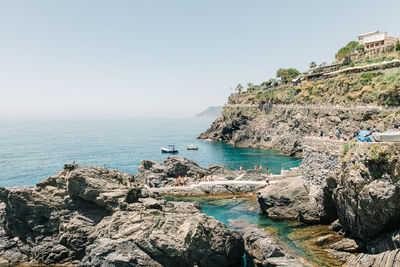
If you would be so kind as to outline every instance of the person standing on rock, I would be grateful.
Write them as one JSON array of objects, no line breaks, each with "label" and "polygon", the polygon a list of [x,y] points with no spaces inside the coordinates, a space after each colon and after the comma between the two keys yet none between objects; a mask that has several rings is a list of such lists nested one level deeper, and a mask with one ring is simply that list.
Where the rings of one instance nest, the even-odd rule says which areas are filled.
[{"label": "person standing on rock", "polygon": [[266,168],[265,171],[267,176],[269,176],[270,175],[269,168]]},{"label": "person standing on rock", "polygon": [[257,172],[258,168],[258,165],[255,165],[255,169]]},{"label": "person standing on rock", "polygon": [[259,172],[262,172],[262,168],[263,169],[261,164],[259,167]]}]

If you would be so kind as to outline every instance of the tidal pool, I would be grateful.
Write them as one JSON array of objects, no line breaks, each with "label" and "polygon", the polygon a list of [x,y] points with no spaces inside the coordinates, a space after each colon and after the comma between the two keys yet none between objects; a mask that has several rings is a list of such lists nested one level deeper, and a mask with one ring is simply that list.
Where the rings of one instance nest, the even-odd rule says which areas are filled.
[{"label": "tidal pool", "polygon": [[[296,221],[285,221],[273,220],[259,213],[256,195],[248,195],[236,196],[235,200],[232,195],[227,196],[182,197],[167,196],[166,199],[172,201],[198,201],[204,213],[224,223],[228,228],[240,230],[251,224],[254,224],[264,228],[267,231],[277,236],[282,240],[293,250],[295,254],[316,266],[325,266],[327,267],[340,266],[344,263],[333,258],[326,253],[325,249],[341,238],[336,233],[330,230],[327,225],[318,225],[308,226]],[[252,266],[252,264],[246,259],[243,266]]]}]

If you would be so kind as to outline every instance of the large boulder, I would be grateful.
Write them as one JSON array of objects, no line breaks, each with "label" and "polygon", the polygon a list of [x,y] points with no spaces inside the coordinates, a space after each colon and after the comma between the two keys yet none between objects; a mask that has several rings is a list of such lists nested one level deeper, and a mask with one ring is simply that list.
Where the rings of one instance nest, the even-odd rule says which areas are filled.
[{"label": "large boulder", "polygon": [[255,226],[250,226],[244,229],[244,237],[245,250],[247,254],[252,260],[256,266],[291,266],[295,267],[312,266],[305,264],[298,258],[289,252],[289,248],[283,244],[280,240],[267,233],[265,229],[262,229]]},{"label": "large boulder", "polygon": [[338,185],[333,194],[338,213],[339,220],[346,232],[350,235],[361,240],[368,241],[380,235],[400,228],[400,162],[398,154],[399,147],[394,145],[376,144],[365,146],[356,146],[348,151],[343,157],[343,167],[338,177]]},{"label": "large boulder", "polygon": [[0,210],[0,264],[14,264],[30,262],[32,264],[65,264],[89,266],[228,266],[240,263],[243,252],[243,243],[241,235],[234,231],[228,230],[223,223],[201,213],[198,203],[167,202],[157,195],[136,184],[132,175],[103,168],[74,165],[66,165],[64,170],[33,187],[7,188],[0,188],[0,200],[2,204]]},{"label": "large boulder", "polygon": [[297,219],[305,222],[312,223],[319,222],[319,216],[317,207],[314,203],[310,202],[309,193],[304,180],[300,177],[294,177],[276,181],[258,192],[258,202],[259,202],[261,211],[266,215],[272,218],[281,219]]}]

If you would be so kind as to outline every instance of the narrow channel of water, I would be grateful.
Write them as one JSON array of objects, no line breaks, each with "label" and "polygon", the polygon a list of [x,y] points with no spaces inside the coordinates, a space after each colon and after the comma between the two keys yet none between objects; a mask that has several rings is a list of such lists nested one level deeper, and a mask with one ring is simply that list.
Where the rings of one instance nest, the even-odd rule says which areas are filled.
[{"label": "narrow channel of water", "polygon": [[231,196],[217,196],[195,197],[174,197],[170,196],[165,199],[172,201],[199,201],[202,211],[206,214],[224,223],[228,228],[240,230],[251,224],[254,224],[265,228],[265,230],[277,236],[287,244],[297,255],[318,266],[324,266],[328,267],[341,266],[341,262],[332,258],[326,253],[325,249],[339,238],[336,234],[328,229],[328,226],[323,225],[307,226],[295,221],[283,221],[273,220],[263,215],[259,214],[259,210],[256,197],[252,196],[239,196],[235,199]]}]

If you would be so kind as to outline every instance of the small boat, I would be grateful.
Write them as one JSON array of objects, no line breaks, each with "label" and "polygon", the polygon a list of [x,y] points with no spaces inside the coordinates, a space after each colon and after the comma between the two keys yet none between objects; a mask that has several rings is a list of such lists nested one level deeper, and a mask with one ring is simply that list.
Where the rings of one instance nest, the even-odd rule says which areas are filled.
[{"label": "small boat", "polygon": [[400,142],[400,131],[385,131],[387,132],[379,133],[373,133],[372,135],[373,139],[377,142]]},{"label": "small boat", "polygon": [[161,147],[161,152],[164,153],[170,153],[174,154],[178,153],[178,151],[175,147],[174,145],[169,145],[166,147]]},{"label": "small boat", "polygon": [[187,148],[187,150],[199,150],[197,149],[199,148],[194,145],[188,145]]}]

